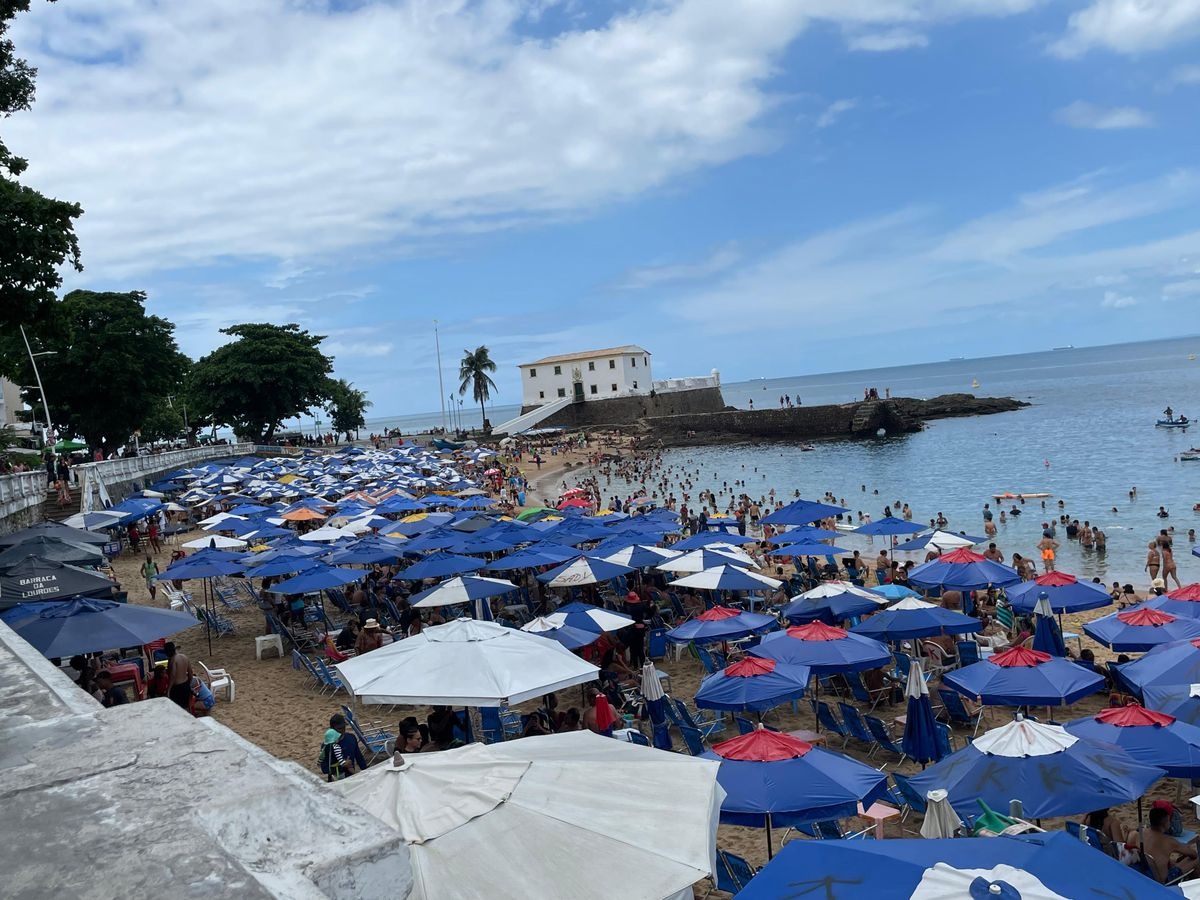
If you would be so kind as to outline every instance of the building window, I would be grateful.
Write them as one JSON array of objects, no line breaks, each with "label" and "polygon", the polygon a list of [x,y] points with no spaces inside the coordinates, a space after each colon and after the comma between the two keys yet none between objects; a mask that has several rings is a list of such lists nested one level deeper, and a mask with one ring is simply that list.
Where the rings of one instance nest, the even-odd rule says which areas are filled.
[{"label": "building window", "polygon": [[544,391],[539,391],[539,399],[544,399],[545,395]]},{"label": "building window", "polygon": [[565,388],[557,388],[557,396],[561,398],[566,396]]},{"label": "building window", "polygon": [[594,361],[589,361],[588,364],[588,370],[591,371],[595,371],[595,365]]},{"label": "building window", "polygon": [[531,378],[532,378],[537,376],[537,372],[536,368],[531,368],[529,372]]},{"label": "building window", "polygon": [[643,357],[643,363],[645,367],[648,367],[648,357]]},{"label": "building window", "polygon": [[555,376],[561,375],[561,366],[554,366],[553,372]]},{"label": "building window", "polygon": [[616,360],[611,359],[608,361],[610,370],[616,368],[615,361]]},{"label": "building window", "polygon": [[598,386],[594,384],[593,383],[590,387],[590,393],[594,395],[598,393]]},{"label": "building window", "polygon": [[632,367],[636,367],[636,358],[631,358],[631,365]]},{"label": "building window", "polygon": [[612,392],[617,392],[618,388],[618,384],[612,383],[611,388]]}]

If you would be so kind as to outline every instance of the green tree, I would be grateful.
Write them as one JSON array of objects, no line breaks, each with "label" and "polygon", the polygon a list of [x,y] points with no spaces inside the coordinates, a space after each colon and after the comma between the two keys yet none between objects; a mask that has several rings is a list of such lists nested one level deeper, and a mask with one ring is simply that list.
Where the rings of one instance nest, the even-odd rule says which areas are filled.
[{"label": "green tree", "polygon": [[[82,268],[78,243],[73,228],[74,220],[83,213],[80,205],[46,197],[16,180],[28,166],[27,160],[14,155],[0,140],[0,314],[0,329],[32,323],[47,313],[61,284],[60,268],[67,264],[78,270]],[[34,99],[36,70],[16,55],[14,45],[7,35],[11,21],[18,13],[28,11],[30,0],[0,0],[0,119],[29,109]]]},{"label": "green tree", "polygon": [[331,379],[328,387],[329,395],[327,410],[331,418],[332,427],[335,434],[345,434],[347,442],[352,440],[352,432],[365,426],[365,411],[373,404],[367,398],[365,392],[354,388],[352,384],[344,379]]},{"label": "green tree", "polygon": [[[35,350],[50,352],[38,365],[52,421],[68,435],[82,435],[91,447],[109,451],[126,443],[132,433],[142,427],[155,403],[178,388],[190,363],[175,344],[174,324],[158,316],[146,315],[144,292],[98,292],[79,290],[68,293],[60,303],[54,304],[36,324],[26,329]],[[20,336],[8,333],[0,337],[0,356],[22,385],[35,384],[31,365]],[[42,400],[34,393],[25,398],[41,419]]]},{"label": "green tree", "polygon": [[474,351],[464,350],[464,355],[460,363],[460,381],[459,392],[462,397],[470,387],[474,399],[481,404],[481,416],[485,431],[489,429],[486,417],[485,403],[490,397],[491,390],[497,388],[489,373],[496,371],[496,364],[490,357],[488,347],[480,346]]},{"label": "green tree", "polygon": [[294,324],[281,325],[259,324],[234,325],[221,331],[235,339],[205,356],[193,365],[188,381],[189,417],[194,425],[231,426],[239,435],[268,444],[281,423],[315,406],[322,406],[329,399],[332,359],[320,351],[323,335],[314,335]]},{"label": "green tree", "polygon": [[142,442],[147,443],[162,440],[175,440],[184,434],[184,420],[178,405],[172,403],[167,396],[155,398],[148,407],[140,428]]}]

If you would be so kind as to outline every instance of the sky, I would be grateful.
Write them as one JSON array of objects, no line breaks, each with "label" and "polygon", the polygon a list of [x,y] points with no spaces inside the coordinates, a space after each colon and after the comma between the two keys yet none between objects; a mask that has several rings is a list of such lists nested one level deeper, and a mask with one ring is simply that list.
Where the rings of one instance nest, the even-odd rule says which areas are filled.
[{"label": "sky", "polygon": [[448,393],[463,350],[486,344],[498,366],[496,403],[519,403],[518,363],[551,354],[637,342],[652,352],[656,379],[720,372],[726,381],[1164,337],[1200,329],[1200,0],[664,0],[613,4],[599,0],[375,0],[206,0],[202,3],[39,1],[11,29],[18,50],[40,69],[35,107],[4,122],[5,142],[32,161],[24,182],[82,205],[83,274],[66,273],[64,289],[146,290],[150,311],[175,321],[181,349],[196,358],[224,342],[218,329],[244,321],[296,322],[324,336],[337,373],[367,391],[377,417],[439,408],[433,328],[437,320]]}]

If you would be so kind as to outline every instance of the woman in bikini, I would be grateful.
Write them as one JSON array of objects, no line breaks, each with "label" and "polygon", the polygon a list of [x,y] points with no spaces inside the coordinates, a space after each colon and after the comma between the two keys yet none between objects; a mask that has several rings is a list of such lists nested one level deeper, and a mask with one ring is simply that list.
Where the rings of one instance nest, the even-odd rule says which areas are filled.
[{"label": "woman in bikini", "polygon": [[1152,541],[1148,545],[1148,553],[1144,567],[1144,571],[1148,571],[1151,582],[1158,578],[1161,561],[1161,557],[1157,543]]}]

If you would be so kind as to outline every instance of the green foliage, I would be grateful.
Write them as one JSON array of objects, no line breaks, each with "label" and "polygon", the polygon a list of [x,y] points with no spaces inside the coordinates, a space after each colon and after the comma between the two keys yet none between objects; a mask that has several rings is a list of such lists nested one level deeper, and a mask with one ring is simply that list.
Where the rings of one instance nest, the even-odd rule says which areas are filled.
[{"label": "green foliage", "polygon": [[[18,183],[16,179],[27,167],[27,160],[14,156],[0,140],[0,305],[0,328],[31,323],[46,314],[61,283],[60,268],[65,264],[81,270],[79,247],[72,223],[83,213],[80,205],[51,198]],[[10,21],[19,13],[28,11],[30,0],[0,0],[0,119],[30,108],[33,100],[36,69],[16,56],[14,45],[7,35]]]},{"label": "green foliage", "polygon": [[269,443],[279,424],[329,400],[332,360],[321,352],[319,346],[325,336],[311,334],[297,325],[243,324],[221,330],[235,339],[202,358],[192,366],[187,389],[189,416],[194,426],[203,423],[233,427],[238,434],[254,440]]},{"label": "green foliage", "polygon": [[487,346],[480,346],[474,351],[464,350],[464,355],[461,361],[459,374],[460,380],[459,392],[462,397],[470,387],[474,399],[480,403],[482,417],[486,427],[486,417],[485,402],[490,399],[490,392],[497,387],[488,373],[496,371],[497,366],[490,356]]},{"label": "green foliage", "polygon": [[[36,325],[25,329],[35,352],[50,351],[54,354],[40,360],[38,366],[49,404],[52,421],[68,435],[81,434],[90,446],[110,451],[126,442],[134,430],[141,428],[155,402],[178,388],[190,362],[177,348],[172,322],[146,314],[144,292],[98,292],[78,290],[69,293]],[[9,364],[21,385],[35,385],[32,368],[20,336],[6,333],[0,341],[0,356]],[[33,391],[25,399],[42,419],[42,400]]]},{"label": "green foliage", "polygon": [[365,392],[354,388],[352,384],[344,379],[331,379],[328,386],[329,402],[326,408],[331,418],[332,427],[335,434],[345,434],[347,441],[352,440],[352,433],[365,425],[365,411],[373,404],[367,398]]},{"label": "green foliage", "polygon": [[162,440],[175,440],[184,434],[184,420],[180,409],[163,396],[155,399],[150,403],[140,427],[142,444]]}]

